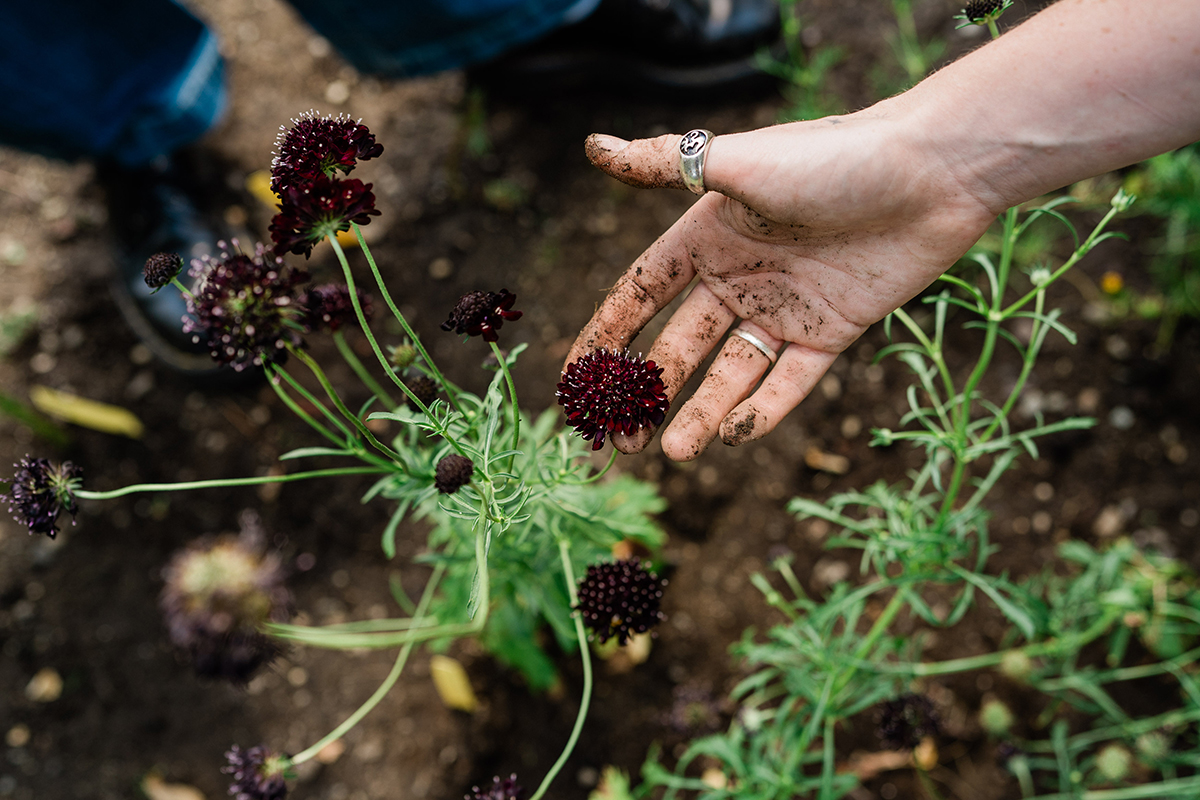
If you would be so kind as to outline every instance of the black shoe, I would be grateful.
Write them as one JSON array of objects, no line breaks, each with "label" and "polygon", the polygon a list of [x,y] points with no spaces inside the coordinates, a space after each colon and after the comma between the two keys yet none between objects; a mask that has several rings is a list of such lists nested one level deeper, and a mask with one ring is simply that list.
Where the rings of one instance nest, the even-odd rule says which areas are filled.
[{"label": "black shoe", "polygon": [[563,28],[538,41],[468,72],[472,80],[500,93],[519,94],[550,89],[613,88],[628,92],[670,94],[686,99],[774,86],[774,80],[759,67],[762,51],[780,56],[784,50],[780,37],[780,13],[776,0],[602,0],[596,10],[581,22]]},{"label": "black shoe", "polygon": [[142,272],[147,257],[160,252],[179,253],[185,267],[178,280],[187,287],[191,281],[187,274],[192,259],[217,252],[217,241],[230,235],[215,213],[206,213],[196,199],[205,193],[205,187],[177,163],[171,163],[133,171],[106,164],[97,170],[107,195],[110,218],[120,241],[118,267],[111,286],[116,306],[129,327],[159,361],[180,372],[195,376],[216,377],[229,370],[213,360],[205,348],[183,332],[183,319],[187,313],[186,302],[177,289],[169,285],[154,293],[146,284]]}]

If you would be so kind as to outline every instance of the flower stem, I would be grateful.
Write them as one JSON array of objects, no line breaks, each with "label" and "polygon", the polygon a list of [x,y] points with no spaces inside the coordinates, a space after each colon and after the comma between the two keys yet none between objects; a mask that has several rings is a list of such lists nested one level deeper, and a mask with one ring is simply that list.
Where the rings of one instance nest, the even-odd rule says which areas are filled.
[{"label": "flower stem", "polygon": [[267,362],[264,366],[264,370],[267,374],[269,384],[283,403],[299,418],[331,442],[340,446],[344,443],[328,429],[309,414],[292,398],[288,395],[280,385],[282,378],[288,377],[290,383],[290,376],[285,376],[280,369]]},{"label": "flower stem", "polygon": [[[515,387],[506,358],[496,342],[488,342],[491,348],[505,379],[509,394],[512,408],[513,424],[513,433],[512,450],[519,450],[520,428],[520,414]],[[515,454],[509,458],[509,471],[512,471],[515,460]]]},{"label": "flower stem", "polygon": [[178,276],[176,276],[171,279],[170,284],[177,288],[185,298],[194,299],[194,295],[178,280]]},{"label": "flower stem", "polygon": [[368,389],[390,410],[396,407],[396,403],[378,382],[370,374],[346,341],[343,332],[339,330],[333,333],[333,339],[342,357]]},{"label": "flower stem", "polygon": [[[539,800],[547,791],[551,782],[561,770],[575,747],[588,713],[593,685],[592,668],[588,643],[581,616],[576,612],[573,616],[580,649],[583,672],[583,686],[579,710],[571,733],[562,753],[548,772],[530,800]],[[559,540],[559,549],[570,600],[572,607],[578,606],[577,592],[570,559],[570,544],[564,539]]]},{"label": "flower stem", "polygon": [[178,491],[208,488],[246,486],[290,482],[312,478],[347,475],[370,474],[384,474],[393,470],[380,467],[341,467],[281,475],[241,478],[230,478],[168,483],[136,484],[109,491],[78,490],[74,493],[77,498],[93,500],[106,500],[140,492],[153,492]]}]

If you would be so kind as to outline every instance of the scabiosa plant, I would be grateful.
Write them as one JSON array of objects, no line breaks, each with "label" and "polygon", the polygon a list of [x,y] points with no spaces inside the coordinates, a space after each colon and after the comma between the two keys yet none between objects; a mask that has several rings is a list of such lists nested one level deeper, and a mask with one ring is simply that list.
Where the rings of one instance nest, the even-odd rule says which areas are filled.
[{"label": "scabiosa plant", "polygon": [[626,351],[609,350],[601,348],[585,355],[568,366],[557,388],[558,403],[564,407],[569,425],[576,429],[585,440],[592,440],[592,450],[601,450],[606,436],[618,432],[630,435],[644,427],[661,424],[670,405],[662,379],[662,368]]},{"label": "scabiosa plant", "polygon": [[585,626],[592,630],[601,643],[615,636],[620,644],[624,646],[632,635],[646,632],[666,617],[660,610],[660,603],[666,581],[643,568],[638,558],[590,565],[578,588],[579,603],[575,608],[580,612]]},{"label": "scabiosa plant", "polygon": [[12,479],[9,493],[0,497],[9,502],[9,511],[17,521],[27,526],[30,534],[44,534],[53,540],[59,528],[57,522],[59,515],[64,512],[71,514],[73,519],[78,510],[75,493],[81,485],[82,469],[68,460],[56,465],[45,458],[31,458],[26,456],[14,465],[17,469]]},{"label": "scabiosa plant", "polygon": [[[310,287],[301,298],[300,304],[304,312],[302,323],[307,332],[322,331],[335,332],[345,324],[355,324],[356,316],[348,285],[342,284],[328,284]],[[372,297],[356,287],[357,296],[365,318],[369,321],[373,315]]]},{"label": "scabiosa plant", "polygon": [[164,570],[166,582],[160,601],[171,641],[189,657],[198,674],[245,684],[258,668],[272,660],[281,653],[280,644],[259,631],[267,621],[282,622],[287,621],[289,597],[283,583],[283,569],[278,556],[264,552],[256,521],[246,517],[241,534],[199,540],[175,555]]},{"label": "scabiosa plant", "polygon": [[368,160],[382,154],[383,149],[366,125],[343,114],[321,117],[318,112],[311,110],[292,120],[292,128],[282,127],[276,141],[276,149],[272,164],[272,190],[279,194],[292,187],[303,187],[321,176],[334,177],[338,171],[349,173],[360,160]]},{"label": "scabiosa plant", "polygon": [[503,780],[498,776],[494,777],[492,784],[484,789],[473,785],[470,794],[465,795],[465,800],[524,800],[524,789],[516,783],[516,773]]},{"label": "scabiosa plant", "polygon": [[238,800],[283,800],[287,793],[285,778],[290,761],[286,756],[275,753],[264,746],[256,746],[245,750],[234,744],[225,754],[228,764],[220,770],[233,776],[233,780],[228,793]]},{"label": "scabiosa plant", "polygon": [[1013,0],[970,0],[955,18],[963,21],[960,28],[972,25],[987,26],[991,32],[993,38],[1000,34],[996,26],[997,19],[1013,4]]},{"label": "scabiosa plant", "polygon": [[205,345],[216,361],[230,365],[237,370],[281,359],[287,347],[300,343],[298,317],[302,312],[295,299],[296,287],[307,279],[307,273],[287,266],[280,258],[268,254],[260,242],[253,257],[240,252],[234,253],[223,247],[219,258],[206,257],[194,261],[189,275],[200,280],[195,292],[187,297],[188,315],[183,321],[183,330],[193,334],[193,341]]},{"label": "scabiosa plant", "polygon": [[938,716],[930,699],[923,695],[910,693],[885,702],[881,708],[877,733],[884,747],[895,750],[914,749],[926,736],[936,736],[940,731]]},{"label": "scabiosa plant", "polygon": [[498,331],[502,326],[504,321],[516,321],[524,312],[511,310],[517,297],[504,288],[497,292],[476,291],[463,295],[450,313],[449,317],[441,326],[442,330],[470,336],[482,336],[485,341],[494,342],[498,341]]},{"label": "scabiosa plant", "polygon": [[435,486],[440,493],[447,494],[452,494],[456,492],[463,486],[470,482],[474,471],[474,465],[471,459],[465,456],[457,454],[451,454],[441,458],[436,467],[436,473]]},{"label": "scabiosa plant", "polygon": [[[418,376],[405,381],[405,385],[409,388],[414,398],[427,407],[435,400],[438,394],[438,383],[425,376]],[[412,398],[407,398],[407,405],[415,410],[420,408]]]},{"label": "scabiosa plant", "polygon": [[143,273],[145,282],[150,289],[158,290],[171,283],[183,268],[183,259],[179,254],[162,252],[150,256],[144,264]]},{"label": "scabiosa plant", "polygon": [[289,252],[309,257],[314,246],[326,237],[349,229],[351,224],[368,225],[371,216],[379,216],[371,186],[357,179],[335,180],[321,175],[306,184],[284,188],[279,212],[269,225],[277,256]]}]

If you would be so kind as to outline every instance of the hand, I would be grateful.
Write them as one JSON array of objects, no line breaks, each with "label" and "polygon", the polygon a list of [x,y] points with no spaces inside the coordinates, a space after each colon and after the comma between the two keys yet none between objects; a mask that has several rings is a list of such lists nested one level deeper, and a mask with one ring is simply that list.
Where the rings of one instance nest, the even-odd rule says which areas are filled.
[{"label": "hand", "polygon": [[[763,437],[806,397],[835,359],[871,325],[921,291],[954,263],[977,239],[1002,209],[990,208],[955,179],[952,156],[939,155],[918,130],[913,136],[885,102],[854,115],[778,126],[745,133],[717,136],[710,145],[705,174],[706,193],[635,262],[616,284],[572,347],[567,364],[598,347],[626,348],[646,324],[697,277],[698,281],[645,355],[662,367],[667,394],[673,402],[690,377],[735,323],[778,352],[777,362],[737,335],[726,339],[698,389],[678,410],[661,438],[664,454],[678,462],[697,458],[719,433],[725,444],[736,445]],[[678,134],[631,142],[595,134],[586,142],[589,159],[608,174],[634,186],[684,188],[679,170]],[[615,435],[613,444],[624,453],[638,452],[648,444],[654,432],[645,429],[630,437]]]}]

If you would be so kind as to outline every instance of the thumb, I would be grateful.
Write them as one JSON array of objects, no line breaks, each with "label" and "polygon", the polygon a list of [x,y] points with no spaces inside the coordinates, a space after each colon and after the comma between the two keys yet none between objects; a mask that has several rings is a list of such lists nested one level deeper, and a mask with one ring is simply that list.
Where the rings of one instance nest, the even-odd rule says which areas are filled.
[{"label": "thumb", "polygon": [[[627,184],[640,188],[668,188],[685,189],[680,166],[680,143],[683,137],[677,134],[668,134],[653,138],[628,141],[606,134],[591,134],[585,142],[585,153],[591,163],[609,175]],[[714,145],[718,139],[714,137],[710,144],[706,164],[711,163]]]}]

